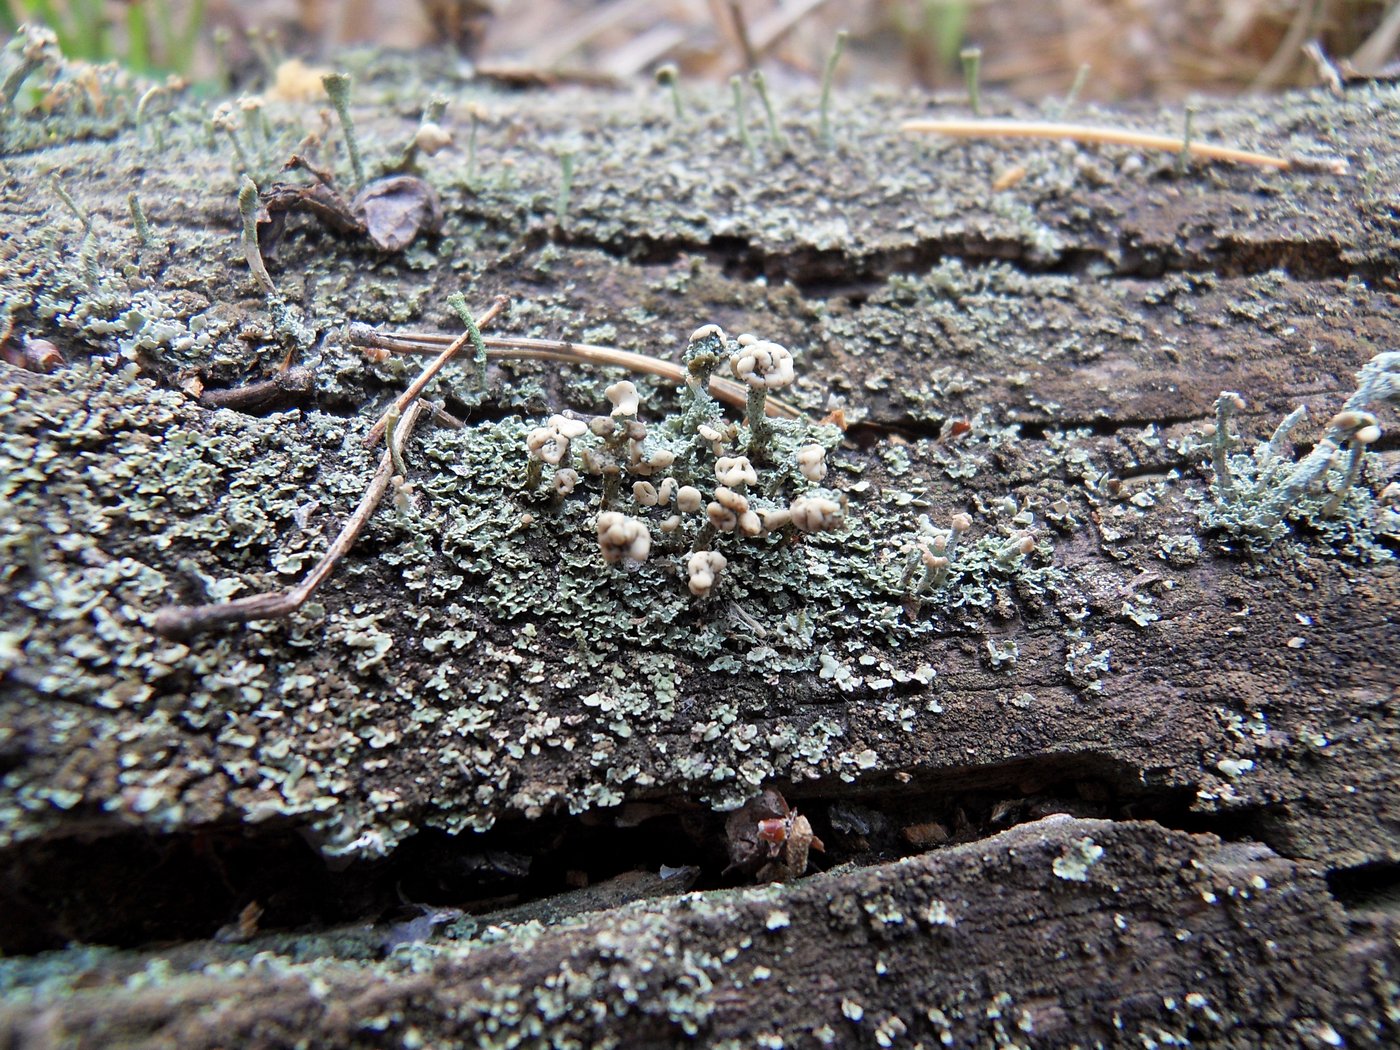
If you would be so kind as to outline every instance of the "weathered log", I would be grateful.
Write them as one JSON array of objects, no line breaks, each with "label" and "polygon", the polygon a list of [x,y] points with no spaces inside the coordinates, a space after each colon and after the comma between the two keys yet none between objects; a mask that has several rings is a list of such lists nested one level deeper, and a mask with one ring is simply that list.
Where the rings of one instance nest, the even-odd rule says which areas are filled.
[{"label": "weathered log", "polygon": [[[265,100],[269,124],[207,134],[198,102],[174,96],[135,127],[119,111],[6,115],[0,286],[20,334],[53,340],[69,366],[45,376],[0,364],[0,491],[5,503],[0,650],[0,949],[208,938],[256,902],[265,932],[252,942],[8,962],[2,1028],[16,1045],[452,1043],[656,1045],[694,1031],[710,1043],[1018,1041],[1047,1046],[1187,1037],[1216,1046],[1393,1040],[1395,927],[1384,906],[1396,865],[1395,513],[1378,495],[1397,470],[1394,440],[1383,435],[1335,513],[1306,491],[1276,533],[1222,528],[1207,432],[1220,391],[1240,391],[1248,407],[1229,424],[1244,454],[1300,402],[1312,411],[1280,451],[1291,462],[1310,449],[1372,355],[1395,348],[1394,89],[1233,102],[1196,114],[1195,135],[1255,149],[1346,158],[1348,174],[1191,166],[1121,148],[916,140],[896,134],[900,120],[946,109],[927,99],[849,98],[829,149],[816,134],[815,99],[786,101],[787,150],[745,149],[718,94],[675,122],[664,99],[587,92],[506,94],[390,62],[357,83],[359,138],[373,168],[399,158],[431,93],[445,89],[481,108],[474,153],[438,153],[421,172],[443,201],[443,231],[395,255],[296,215],[267,262],[278,296],[268,302],[243,261],[230,135],[261,185],[321,125],[312,105]],[[469,363],[429,387],[469,427],[414,435],[404,487],[301,613],[178,642],[153,633],[158,609],[287,587],[317,560],[360,495],[379,455],[359,440],[417,365],[367,359],[343,337],[347,321],[456,331],[447,295],[461,289],[476,309],[505,294],[515,306],[497,330],[680,357],[689,331],[711,320],[791,347],[800,378],[784,395],[816,418],[842,408],[845,436],[800,423],[780,440],[828,442],[826,489],[848,501],[844,532],[717,542],[729,560],[710,598],[688,591],[683,568],[698,525],[670,536],[622,491],[616,506],[653,523],[653,557],[632,573],[597,556],[598,479],[563,501],[527,488],[526,432],[553,412],[604,413],[606,376],[528,362],[493,365],[482,390]],[[550,892],[659,864],[695,864],[710,893],[434,940],[377,961],[328,935],[289,940],[275,931],[376,917],[402,895],[436,906]],[[738,889],[724,874],[723,811],[772,785],[811,819],[835,870],[781,887]],[[199,391],[266,381],[291,364],[314,375],[313,406],[257,417],[199,403]],[[962,510],[974,520],[943,581],[919,594],[924,547]],[[685,399],[637,377],[654,442]],[[1093,111],[1083,119],[1163,130],[1171,116]],[[162,957],[176,969],[133,996],[119,982]],[[801,491],[793,469],[774,459],[755,490]],[[530,872],[481,874],[491,850],[515,856]],[[150,220],[144,247],[127,224],[131,191]]]}]

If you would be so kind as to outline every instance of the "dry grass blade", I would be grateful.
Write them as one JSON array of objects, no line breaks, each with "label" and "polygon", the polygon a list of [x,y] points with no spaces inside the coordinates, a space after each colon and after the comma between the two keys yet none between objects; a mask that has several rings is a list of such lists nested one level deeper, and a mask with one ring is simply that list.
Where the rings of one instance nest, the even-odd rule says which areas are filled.
[{"label": "dry grass blade", "polygon": [[1393,55],[1396,43],[1400,38],[1400,3],[1392,3],[1379,25],[1363,44],[1350,57],[1351,64],[1363,74],[1373,73],[1382,68]]},{"label": "dry grass blade", "polygon": [[826,4],[829,0],[793,0],[768,13],[756,21],[753,30],[754,47],[760,57],[764,56],[783,41],[800,23]]},{"label": "dry grass blade", "polygon": [[530,53],[525,65],[546,69],[552,68],[595,37],[624,23],[635,15],[643,13],[654,4],[654,0],[607,0],[565,26],[559,31],[540,41]]}]

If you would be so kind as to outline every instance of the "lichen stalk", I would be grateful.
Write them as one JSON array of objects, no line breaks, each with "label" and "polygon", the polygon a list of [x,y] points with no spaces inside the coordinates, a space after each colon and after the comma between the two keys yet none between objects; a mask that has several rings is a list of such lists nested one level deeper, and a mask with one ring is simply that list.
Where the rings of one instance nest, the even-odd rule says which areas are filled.
[{"label": "lichen stalk", "polygon": [[1349,446],[1349,458],[1343,479],[1324,505],[1321,512],[1324,517],[1330,517],[1338,512],[1347,494],[1354,485],[1360,474],[1366,446],[1354,437]]},{"label": "lichen stalk", "polygon": [[982,53],[981,49],[977,47],[969,47],[962,50],[960,54],[969,101],[970,108],[974,116],[980,116],[982,111],[980,92],[980,73]]},{"label": "lichen stalk", "polygon": [[[458,315],[466,329],[466,335],[474,347],[474,362],[478,389],[484,390],[487,382],[487,349],[481,335],[479,323],[472,315],[464,296],[460,293],[454,293],[448,297],[447,302]],[[505,308],[506,300],[499,299],[483,318],[488,323]]]},{"label": "lichen stalk", "polygon": [[1265,464],[1275,462],[1283,458],[1284,449],[1292,430],[1308,415],[1306,406],[1300,405],[1285,417],[1276,428],[1268,442],[1265,451]]},{"label": "lichen stalk", "polygon": [[98,265],[96,242],[90,227],[84,234],[80,244],[79,257],[88,287],[96,290],[100,283],[100,269]]},{"label": "lichen stalk", "polygon": [[144,248],[149,246],[153,239],[149,223],[139,199],[135,193],[131,192],[127,196],[128,207],[140,247]]},{"label": "lichen stalk", "polygon": [[354,188],[358,191],[365,184],[366,176],[350,109],[352,78],[345,73],[327,73],[322,78],[322,82],[339,119],[345,135],[347,151],[351,163],[354,179]]},{"label": "lichen stalk", "polygon": [[747,451],[748,455],[756,460],[765,458],[771,438],[772,430],[766,416],[766,404],[768,392],[765,388],[749,387],[747,391],[746,408],[746,415],[749,432]]},{"label": "lichen stalk", "polygon": [[257,215],[259,203],[259,190],[253,180],[245,175],[242,180],[238,196],[239,209],[242,222],[242,245],[249,268],[260,285],[269,296],[276,295],[276,288],[268,272],[259,247],[257,231]]},{"label": "lichen stalk", "polygon": [[1212,466],[1215,474],[1217,499],[1223,503],[1232,502],[1235,496],[1234,484],[1229,463],[1230,449],[1238,442],[1229,435],[1229,420],[1233,410],[1242,409],[1245,403],[1241,396],[1234,392],[1222,392],[1215,402],[1216,422],[1212,442]]},{"label": "lichen stalk", "polygon": [[92,220],[90,215],[77,204],[76,200],[72,197],[55,176],[52,183],[54,191],[60,200],[79,221],[85,233],[90,232],[92,227]]},{"label": "lichen stalk", "polygon": [[1187,105],[1184,111],[1184,120],[1182,142],[1181,148],[1177,155],[1175,163],[1175,173],[1179,176],[1186,175],[1191,157],[1191,146],[1193,134],[1193,125],[1196,107]]},{"label": "lichen stalk", "polygon": [[555,204],[556,221],[560,226],[564,224],[569,208],[575,169],[575,154],[571,151],[565,151],[559,155],[560,169],[560,182]]},{"label": "lichen stalk", "polygon": [[655,75],[657,83],[667,89],[673,106],[674,116],[677,121],[683,120],[685,116],[685,110],[679,86],[679,68],[673,64],[668,63],[658,68]]},{"label": "lichen stalk", "polygon": [[1079,67],[1069,90],[1059,109],[1059,114],[1062,116],[1075,106],[1086,83],[1091,70],[1091,64],[1085,61]]},{"label": "lichen stalk", "polygon": [[465,183],[469,188],[474,187],[476,182],[477,145],[479,122],[479,115],[476,107],[472,107],[469,112],[470,122],[467,151]]},{"label": "lichen stalk", "polygon": [[786,148],[786,141],[778,120],[777,115],[770,96],[765,76],[760,69],[755,69],[750,76],[764,110],[770,141],[774,148],[781,150]]},{"label": "lichen stalk", "polygon": [[836,33],[833,47],[824,68],[821,90],[819,112],[819,134],[824,144],[829,147],[834,143],[830,122],[830,103],[836,68],[843,54],[849,34],[843,28]]},{"label": "lichen stalk", "polygon": [[1297,466],[1289,477],[1261,507],[1256,519],[1260,526],[1267,529],[1281,521],[1284,512],[1307,487],[1320,477],[1330,464],[1340,446],[1334,435],[1330,431]]},{"label": "lichen stalk", "polygon": [[745,103],[742,77],[735,75],[730,78],[730,84],[736,121],[738,139],[743,148],[752,155],[756,155],[757,149],[748,129],[745,111]]},{"label": "lichen stalk", "polygon": [[480,319],[473,318],[463,296],[459,292],[448,297],[448,302],[460,315],[467,330],[455,339],[427,365],[370,430],[363,440],[365,446],[370,447],[377,443],[388,427],[391,414],[404,412],[421,394],[428,384],[456,355],[469,341],[477,346],[479,359],[485,346],[481,343],[480,327],[487,325],[508,308],[509,302],[504,296],[498,297]]},{"label": "lichen stalk", "polygon": [[149,103],[165,88],[161,85],[155,85],[146,90],[140,97],[134,112],[134,121],[139,141],[143,146],[146,142],[146,115]]}]

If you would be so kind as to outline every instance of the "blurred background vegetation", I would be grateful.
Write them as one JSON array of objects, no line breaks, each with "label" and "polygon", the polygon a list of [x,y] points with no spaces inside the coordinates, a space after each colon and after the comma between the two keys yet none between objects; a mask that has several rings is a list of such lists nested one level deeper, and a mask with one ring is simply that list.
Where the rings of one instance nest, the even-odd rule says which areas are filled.
[{"label": "blurred background vegetation", "polygon": [[255,74],[287,56],[317,61],[349,45],[373,44],[393,48],[450,47],[483,66],[621,81],[674,62],[687,78],[721,80],[759,60],[772,78],[818,79],[838,28],[851,33],[840,79],[853,84],[955,89],[963,81],[958,53],[968,45],[981,47],[983,86],[1031,99],[1064,92],[1084,63],[1093,68],[1081,94],[1101,100],[1178,98],[1189,93],[1267,91],[1319,83],[1318,66],[1302,50],[1310,42],[1364,74],[1390,72],[1400,31],[1400,0],[736,0],[229,0],[0,0],[0,33],[32,20],[54,28],[67,55],[98,61],[115,60],[141,74],[175,74],[206,83]]}]

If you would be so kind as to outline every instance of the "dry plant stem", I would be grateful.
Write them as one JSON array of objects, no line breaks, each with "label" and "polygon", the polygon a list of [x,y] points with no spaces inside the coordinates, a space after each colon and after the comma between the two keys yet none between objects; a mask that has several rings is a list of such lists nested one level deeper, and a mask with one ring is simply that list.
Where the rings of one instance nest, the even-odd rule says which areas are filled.
[{"label": "dry plant stem", "polygon": [[677,26],[663,23],[643,32],[624,45],[613,50],[602,59],[604,70],[602,76],[613,78],[612,85],[618,87],[617,81],[624,80],[635,76],[685,43],[687,39],[687,33]]},{"label": "dry plant stem", "polygon": [[[1026,122],[1006,120],[910,120],[900,126],[905,133],[929,133],[972,138],[1039,138],[1114,145],[1179,153],[1185,152],[1195,159],[1231,162],[1283,170],[1294,168],[1314,170],[1318,161],[1301,160],[1192,141],[1188,143],[1183,138],[1121,129],[1061,123]],[[1345,161],[1338,160],[1330,167],[1336,174],[1345,170]]]},{"label": "dry plant stem", "polygon": [[728,7],[736,38],[739,43],[745,69],[750,70],[756,69],[758,65],[758,56],[753,46],[748,30],[747,22],[741,5],[735,0],[730,0]]},{"label": "dry plant stem", "polygon": [[729,26],[729,31],[724,33],[738,46],[739,54],[733,61],[722,61],[718,67],[725,72],[754,69],[759,61],[776,47],[809,16],[826,4],[829,0],[789,0],[783,4],[770,5],[775,8],[757,17],[751,26],[745,21],[741,9],[737,20],[733,15],[735,4],[725,4],[717,0],[710,0],[709,6],[713,24],[718,27]]},{"label": "dry plant stem", "polygon": [[1364,43],[1350,57],[1351,64],[1364,73],[1377,71],[1383,67],[1394,51],[1397,39],[1400,39],[1400,5],[1392,4],[1380,21],[1380,23]]},{"label": "dry plant stem", "polygon": [[465,423],[461,420],[447,412],[440,403],[423,398],[418,402],[424,405],[431,414],[432,421],[437,425],[456,430],[465,429]]},{"label": "dry plant stem", "polygon": [[1319,21],[1323,15],[1321,0],[1309,0],[1309,2],[1298,4],[1288,29],[1264,67],[1254,78],[1248,89],[1250,93],[1263,93],[1279,88],[1284,82],[1296,62],[1306,40],[1317,30]]},{"label": "dry plant stem", "polygon": [[[1341,96],[1344,92],[1343,79],[1337,66],[1329,60],[1318,41],[1314,40],[1307,43],[1303,49],[1304,53],[1313,63],[1319,78],[1332,94]],[[1400,5],[1396,6],[1395,11],[1400,13]]]},{"label": "dry plant stem", "polygon": [[[330,576],[338,560],[348,552],[385,495],[394,472],[394,451],[386,448],[375,473],[358,506],[326,553],[300,584],[291,589],[250,596],[231,601],[194,606],[167,606],[157,611],[152,626],[156,633],[168,638],[182,638],[227,624],[286,617],[304,605]],[[412,404],[396,428],[395,443],[400,454],[423,410],[423,405]]]},{"label": "dry plant stem", "polygon": [[[670,361],[614,348],[566,341],[519,337],[484,337],[490,359],[498,360],[523,359],[552,360],[575,364],[621,367],[633,372],[655,375],[683,384],[687,377],[685,368]],[[403,353],[433,353],[435,347],[452,341],[452,337],[431,333],[406,332],[391,336],[364,326],[351,326],[350,339],[355,345]],[[710,381],[710,392],[719,400],[733,407],[744,408],[747,403],[747,385],[713,376]],[[770,395],[767,399],[765,415],[772,417],[801,418],[801,409]]]},{"label": "dry plant stem", "polygon": [[766,55],[797,27],[801,21],[826,4],[828,0],[791,0],[778,6],[756,20],[752,32],[753,48],[760,57]]},{"label": "dry plant stem", "polygon": [[651,7],[654,0],[609,0],[591,10],[588,14],[572,19],[559,34],[535,47],[526,62],[529,67],[547,69],[552,68],[595,37],[619,26],[638,12]]},{"label": "dry plant stem", "polygon": [[[457,353],[471,341],[470,332],[465,332],[453,340],[420,374],[379,419],[361,442],[367,447],[371,447],[381,439],[387,427],[390,416],[395,412],[403,413],[409,404],[414,401],[437,374]],[[486,327],[508,307],[509,301],[505,296],[498,296],[487,311],[475,320],[479,329]]]}]

